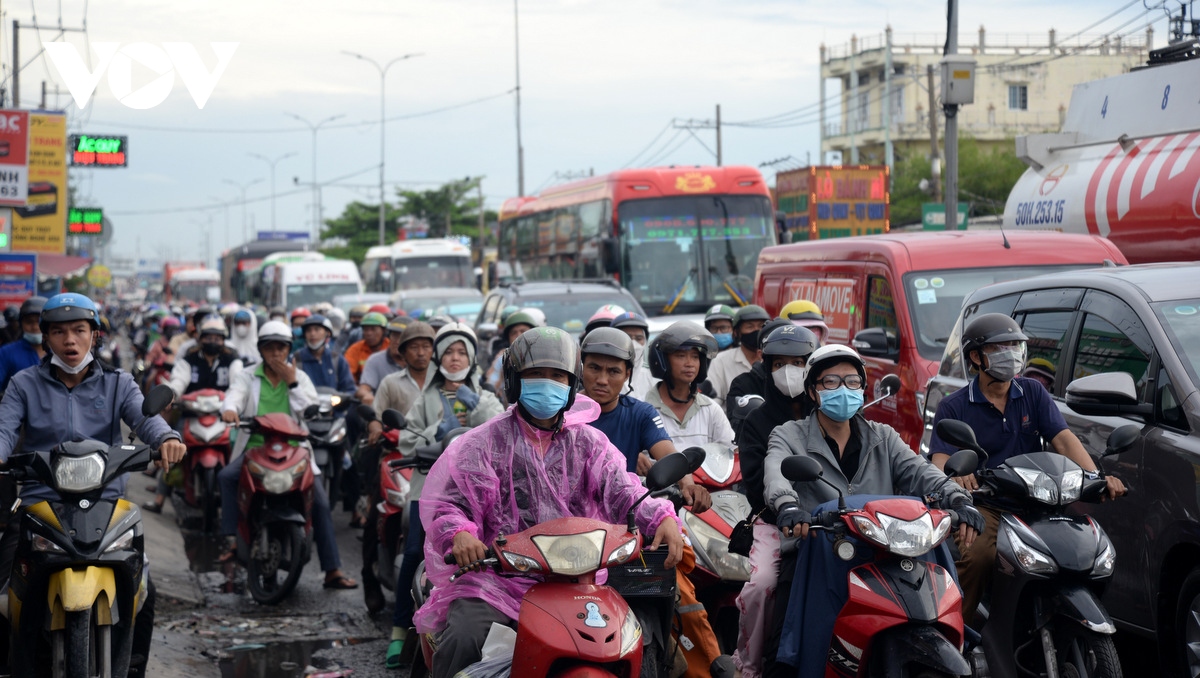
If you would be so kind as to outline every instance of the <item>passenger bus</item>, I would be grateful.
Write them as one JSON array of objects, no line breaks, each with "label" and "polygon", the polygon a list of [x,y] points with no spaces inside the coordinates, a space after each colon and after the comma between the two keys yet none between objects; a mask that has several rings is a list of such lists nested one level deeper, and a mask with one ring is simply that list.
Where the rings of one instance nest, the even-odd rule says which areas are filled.
[{"label": "passenger bus", "polygon": [[265,256],[254,269],[246,273],[247,297],[250,302],[263,305],[267,304],[271,286],[274,282],[278,264],[297,262],[318,262],[323,261],[327,258],[323,253],[312,251],[285,251],[272,253]]},{"label": "passenger bus", "polygon": [[624,170],[551,188],[534,197],[513,198],[505,202],[500,211],[498,267],[509,271],[515,280],[583,279],[613,275],[650,314],[698,313],[715,304],[746,305],[752,298],[756,263],[761,249],[776,243],[774,214],[767,185],[758,170],[744,166],[718,167],[695,166]]},{"label": "passenger bus", "polygon": [[470,288],[476,284],[470,248],[455,239],[411,239],[397,242],[391,245],[391,264],[392,286],[388,291],[410,290],[437,287]]},{"label": "passenger bus", "polygon": [[251,241],[225,251],[217,263],[221,276],[221,298],[227,300],[235,300],[239,303],[247,303],[251,301],[250,294],[251,283],[246,274],[257,268],[266,256],[275,252],[296,251],[304,251],[310,249],[311,245],[305,241],[285,240],[267,240]]},{"label": "passenger bus", "polygon": [[177,303],[190,303],[198,305],[208,303],[215,303],[221,300],[219,273],[215,270],[200,268],[184,270],[175,273],[168,285],[169,289],[170,301]]},{"label": "passenger bus", "polygon": [[388,245],[370,246],[365,255],[361,271],[364,287],[367,292],[376,292],[389,294],[393,291],[392,256],[392,247]]}]

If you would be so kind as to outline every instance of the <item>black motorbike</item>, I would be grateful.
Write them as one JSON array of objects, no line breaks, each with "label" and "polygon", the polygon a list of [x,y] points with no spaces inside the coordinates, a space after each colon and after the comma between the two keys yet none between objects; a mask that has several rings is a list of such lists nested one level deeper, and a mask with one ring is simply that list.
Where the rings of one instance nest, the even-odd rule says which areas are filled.
[{"label": "black motorbike", "polygon": [[317,467],[321,470],[322,479],[331,504],[335,504],[340,494],[340,485],[343,473],[343,460],[346,450],[347,425],[346,420],[347,411],[354,399],[331,388],[322,386],[317,388],[318,404],[309,406],[304,413],[305,423],[309,431],[308,439],[312,446]]},{"label": "black motorbike", "polygon": [[[996,467],[979,469],[975,474],[981,487],[975,494],[977,504],[999,510],[1001,517],[997,536],[996,565],[989,596],[977,611],[986,660],[973,653],[974,675],[1013,678],[1028,676],[1121,678],[1122,670],[1112,638],[1117,629],[1100,600],[1115,567],[1115,547],[1099,524],[1088,516],[1068,512],[1068,507],[1077,502],[1099,502],[1106,496],[1107,484],[1103,472],[1089,474],[1067,457],[1053,452],[1034,452],[1010,457]],[[959,420],[941,420],[936,431],[943,441],[986,457],[970,427]],[[1131,425],[1116,429],[1110,436],[1104,456],[1121,453],[1139,437],[1138,427]]]}]

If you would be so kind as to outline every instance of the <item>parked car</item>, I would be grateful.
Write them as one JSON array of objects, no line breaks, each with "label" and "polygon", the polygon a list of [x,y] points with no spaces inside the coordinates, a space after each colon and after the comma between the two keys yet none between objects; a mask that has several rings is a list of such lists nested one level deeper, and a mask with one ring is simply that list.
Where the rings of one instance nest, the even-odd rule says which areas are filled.
[{"label": "parked car", "polygon": [[925,415],[930,423],[941,399],[969,382],[961,358],[961,328],[979,313],[998,312],[1013,316],[1029,338],[1026,374],[1042,377],[1070,427],[1093,456],[1103,452],[1108,435],[1117,427],[1133,423],[1142,429],[1140,438],[1130,450],[1100,461],[1105,471],[1118,475],[1132,488],[1128,497],[1099,504],[1074,504],[1101,523],[1117,548],[1116,567],[1103,601],[1120,629],[1157,638],[1160,652],[1177,675],[1195,676],[1200,670],[1200,650],[1192,641],[1200,637],[1200,374],[1200,264],[1154,264],[1063,273],[992,285],[970,294],[948,340],[938,373],[928,384]]},{"label": "parked car", "polygon": [[1102,237],[1042,232],[952,231],[905,233],[827,239],[763,248],[756,271],[755,301],[773,315],[791,300],[805,299],[817,303],[829,328],[828,342],[854,345],[867,363],[867,400],[883,396],[879,383],[888,373],[899,376],[903,385],[896,396],[883,401],[866,416],[892,426],[914,450],[921,440],[924,385],[935,374],[949,333],[967,295],[988,284],[1066,270],[1096,267],[1106,263],[1127,264],[1125,258],[1113,244]]},{"label": "parked car", "polygon": [[472,288],[450,288],[439,287],[431,288],[401,290],[393,293],[390,298],[390,307],[401,308],[409,315],[413,315],[415,311],[422,311],[429,315],[446,314],[461,322],[470,323],[474,321],[481,309],[484,296],[479,290]]},{"label": "parked car", "polygon": [[613,280],[605,279],[503,283],[490,291],[484,302],[475,324],[475,329],[481,343],[496,334],[505,308],[511,306],[522,308],[538,308],[545,314],[548,325],[558,327],[576,335],[581,334],[589,318],[602,306],[612,304],[644,315],[644,311],[632,295]]}]

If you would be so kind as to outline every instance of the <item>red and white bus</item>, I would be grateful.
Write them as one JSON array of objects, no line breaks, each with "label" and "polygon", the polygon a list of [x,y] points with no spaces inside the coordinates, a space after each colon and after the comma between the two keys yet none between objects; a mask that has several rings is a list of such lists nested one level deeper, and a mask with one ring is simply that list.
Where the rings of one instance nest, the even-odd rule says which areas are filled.
[{"label": "red and white bus", "polygon": [[503,205],[499,216],[498,278],[521,280],[585,279],[614,275],[649,314],[698,313],[717,303],[740,306],[751,302],[757,258],[761,248],[775,244],[775,220],[768,187],[759,171],[747,166],[713,167],[694,166],[623,170],[551,188],[536,196],[508,199]]}]

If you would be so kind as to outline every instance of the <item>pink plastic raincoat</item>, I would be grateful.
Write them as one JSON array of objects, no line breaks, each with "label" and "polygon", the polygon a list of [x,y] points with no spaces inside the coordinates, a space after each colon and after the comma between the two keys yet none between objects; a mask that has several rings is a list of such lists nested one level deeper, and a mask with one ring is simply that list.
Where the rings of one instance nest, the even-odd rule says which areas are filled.
[{"label": "pink plastic raincoat", "polygon": [[[413,622],[420,633],[442,631],[450,602],[459,598],[481,599],[512,619],[517,620],[522,597],[536,579],[500,576],[491,570],[469,573],[452,583],[448,579],[457,568],[442,561],[451,550],[454,535],[463,529],[490,546],[499,533],[513,534],[543,522],[562,517],[586,517],[622,524],[630,507],[645,491],[635,474],[627,472],[625,458],[599,430],[587,425],[600,414],[600,405],[580,394],[566,415],[563,428],[557,433],[539,432],[520,419],[515,407],[457,439],[434,465],[426,481],[420,503],[421,518],[426,532],[425,560],[428,576],[436,587],[428,601],[417,611]],[[669,501],[648,498],[636,511],[636,522],[648,545],[662,519],[674,516]],[[541,443],[544,455],[531,442],[531,437]]]}]

